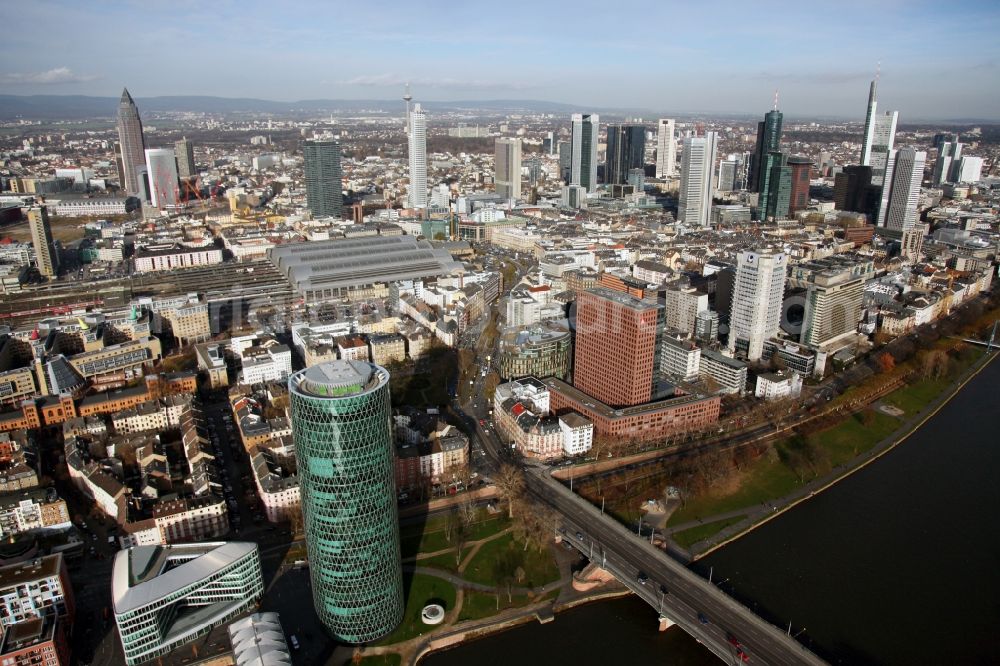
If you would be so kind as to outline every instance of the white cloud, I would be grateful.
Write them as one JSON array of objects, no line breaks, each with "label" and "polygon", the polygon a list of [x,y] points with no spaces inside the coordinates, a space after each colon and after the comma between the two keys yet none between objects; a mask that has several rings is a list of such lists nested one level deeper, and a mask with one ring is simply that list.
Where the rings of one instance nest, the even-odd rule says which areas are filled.
[{"label": "white cloud", "polygon": [[97,76],[77,74],[67,67],[58,67],[46,71],[21,73],[16,72],[0,74],[0,83],[9,84],[40,84],[45,85],[85,82],[95,80]]}]

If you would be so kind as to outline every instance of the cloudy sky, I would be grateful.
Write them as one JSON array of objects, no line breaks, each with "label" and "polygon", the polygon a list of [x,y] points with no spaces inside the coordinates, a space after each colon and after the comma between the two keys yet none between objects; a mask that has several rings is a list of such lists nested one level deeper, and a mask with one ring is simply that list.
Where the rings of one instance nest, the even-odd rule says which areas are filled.
[{"label": "cloudy sky", "polygon": [[534,99],[563,102],[581,106],[645,108],[659,112],[758,112],[771,107],[775,88],[780,91],[781,109],[791,116],[863,117],[868,82],[881,61],[880,107],[898,109],[902,120],[967,117],[1000,118],[1000,0],[832,0],[828,2],[719,0],[629,2],[482,0],[359,0],[352,2],[138,0],[95,3],[36,0],[8,5],[3,11],[6,30],[0,44],[0,92],[11,94],[69,94],[118,95],[125,84],[136,97],[164,95],[210,95],[275,99],[389,99],[399,97],[407,80],[417,100]]}]

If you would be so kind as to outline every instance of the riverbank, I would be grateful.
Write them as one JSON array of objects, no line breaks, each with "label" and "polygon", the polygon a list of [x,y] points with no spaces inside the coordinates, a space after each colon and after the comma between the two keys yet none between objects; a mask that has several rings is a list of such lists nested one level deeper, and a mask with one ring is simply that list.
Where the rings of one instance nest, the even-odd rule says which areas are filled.
[{"label": "riverbank", "polygon": [[912,434],[937,413],[970,381],[987,367],[998,354],[984,352],[983,356],[963,372],[947,387],[918,412],[907,419],[895,430],[864,454],[832,470],[827,474],[802,486],[792,493],[765,503],[759,507],[742,513],[748,517],[738,522],[730,522],[741,513],[736,511],[706,517],[698,522],[705,525],[725,521],[731,521],[712,536],[694,544],[689,549],[673,542],[672,547],[678,551],[687,553],[689,561],[697,561],[767,523],[803,502],[828,489],[879,459],[907,440]]}]

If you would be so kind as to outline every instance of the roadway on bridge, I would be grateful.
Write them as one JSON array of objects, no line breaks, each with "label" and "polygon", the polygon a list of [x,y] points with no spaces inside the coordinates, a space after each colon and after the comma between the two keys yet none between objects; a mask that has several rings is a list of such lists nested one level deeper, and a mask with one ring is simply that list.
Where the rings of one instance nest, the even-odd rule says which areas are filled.
[{"label": "roadway on bridge", "polygon": [[[549,469],[538,464],[524,467],[527,489],[556,513],[558,523],[567,540],[584,555],[614,575],[641,598],[729,664],[744,663],[738,653],[743,652],[751,663],[781,665],[825,663],[790,636],[764,620],[686,567],[597,509],[551,477]],[[477,419],[470,416],[456,401],[454,408],[475,434],[491,463],[498,467],[501,461],[515,462],[515,458],[492,430],[484,428]],[[479,403],[472,413],[483,417],[488,408],[482,401],[482,393],[475,389],[473,402]],[[640,571],[649,578],[644,585],[638,581]]]}]

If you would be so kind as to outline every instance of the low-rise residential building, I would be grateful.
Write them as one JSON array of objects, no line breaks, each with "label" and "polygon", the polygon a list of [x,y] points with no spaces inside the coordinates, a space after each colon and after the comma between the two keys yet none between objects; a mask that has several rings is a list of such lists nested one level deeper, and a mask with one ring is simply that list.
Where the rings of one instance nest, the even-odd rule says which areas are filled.
[{"label": "low-rise residential building", "polygon": [[659,365],[661,375],[666,378],[677,381],[694,381],[699,376],[700,370],[701,349],[692,342],[681,337],[665,334],[661,343]]},{"label": "low-rise residential building", "polygon": [[190,248],[177,244],[162,244],[160,245],[149,245],[138,248],[133,258],[135,272],[139,273],[165,271],[196,266],[203,266],[221,264],[223,260],[223,250],[215,247],[195,248]]},{"label": "low-rise residential building", "polygon": [[5,539],[21,533],[36,531],[55,531],[68,529],[72,525],[66,503],[56,495],[54,489],[36,489],[0,495],[0,537]]},{"label": "low-rise residential building", "polygon": [[720,392],[730,394],[741,394],[746,390],[748,366],[745,362],[724,355],[713,350],[703,349],[701,354],[699,370],[701,376],[710,378],[719,386]]},{"label": "low-rise residential building", "polygon": [[0,664],[7,666],[70,666],[70,649],[62,621],[56,615],[48,614],[43,616],[26,620],[10,626],[4,632],[0,646]]},{"label": "low-rise residential building", "polygon": [[67,629],[72,626],[75,615],[75,606],[72,587],[66,565],[61,552],[18,563],[0,567],[0,626],[6,632],[11,626],[22,622],[54,615],[64,622]]},{"label": "low-rise residential building", "polygon": [[756,379],[755,397],[767,400],[773,400],[798,397],[801,393],[802,385],[802,376],[794,372],[786,373],[763,373],[758,375]]},{"label": "low-rise residential building", "polygon": [[533,376],[499,385],[495,390],[493,416],[498,432],[508,439],[528,457],[547,459],[568,455],[582,454],[591,448],[593,441],[593,422],[577,413],[568,413],[561,416],[550,414],[550,392],[547,386]]}]

